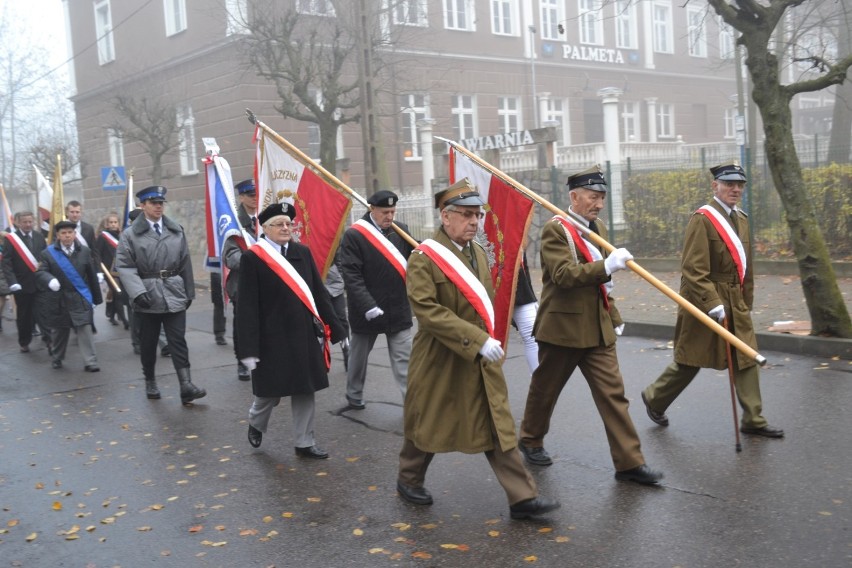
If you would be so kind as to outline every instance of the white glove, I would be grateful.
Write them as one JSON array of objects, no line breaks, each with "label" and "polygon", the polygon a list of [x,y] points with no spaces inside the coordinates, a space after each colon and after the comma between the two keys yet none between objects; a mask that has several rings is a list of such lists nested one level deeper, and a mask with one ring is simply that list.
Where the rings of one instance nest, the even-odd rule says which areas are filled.
[{"label": "white glove", "polygon": [[614,328],[614,331],[617,336],[621,336],[625,327],[625,326],[624,322],[618,326]]},{"label": "white glove", "polygon": [[479,353],[487,362],[496,362],[503,358],[504,352],[499,341],[493,338],[489,337],[480,349]]},{"label": "white glove", "polygon": [[375,307],[365,312],[365,317],[368,322],[384,314],[383,310],[379,307]]},{"label": "white glove", "polygon": [[724,320],[726,316],[724,305],[719,305],[709,311],[708,314],[709,316],[714,318],[721,324]]},{"label": "white glove", "polygon": [[240,360],[240,362],[250,371],[254,370],[257,366],[258,361],[259,363],[259,358],[255,357],[248,357]]},{"label": "white glove", "polygon": [[49,281],[48,286],[50,290],[55,291],[59,291],[61,286],[58,280],[59,279],[54,278]]},{"label": "white glove", "polygon": [[16,283],[11,285],[10,284],[9,290],[14,293],[15,292],[20,291],[22,288],[20,284]]},{"label": "white glove", "polygon": [[97,279],[99,284],[104,282],[104,275],[102,272],[98,272],[97,274],[96,272]]},{"label": "white glove", "polygon": [[633,256],[626,248],[619,248],[612,251],[612,252],[604,261],[605,269],[608,276],[615,272],[626,269],[627,265],[626,264],[628,260],[633,260]]},{"label": "white glove", "polygon": [[350,340],[347,336],[347,338],[344,338],[341,342],[341,347],[345,349],[350,347]]}]

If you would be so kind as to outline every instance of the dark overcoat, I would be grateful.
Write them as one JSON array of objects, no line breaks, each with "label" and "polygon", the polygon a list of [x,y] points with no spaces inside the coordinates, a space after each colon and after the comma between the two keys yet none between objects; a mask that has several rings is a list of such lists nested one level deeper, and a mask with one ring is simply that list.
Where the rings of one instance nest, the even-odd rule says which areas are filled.
[{"label": "dark overcoat", "polygon": [[[102,303],[103,299],[94,266],[90,249],[81,245],[75,240],[73,252],[68,258],[75,269],[91,292],[92,298],[92,303],[88,302],[77,290],[49,250],[44,250],[41,254],[39,271],[46,271],[59,281],[60,285],[58,306],[60,311],[51,319],[51,327],[78,327],[93,323],[94,306]],[[59,240],[49,246],[64,256]]]},{"label": "dark overcoat", "polygon": [[[252,388],[254,396],[267,397],[284,397],[299,394],[308,394],[327,388],[329,384],[322,349],[317,339],[313,315],[296,295],[255,252],[250,249],[241,256],[238,286],[240,297],[236,318],[238,337],[238,360],[254,356],[260,360],[252,373]],[[305,281],[311,291],[320,317],[331,329],[331,340],[335,343],[345,337],[345,331],[337,321],[330,299],[308,247],[291,241],[288,245],[286,258]]]},{"label": "dark overcoat", "polygon": [[[2,267],[7,285],[11,286],[16,283],[21,285],[21,289],[17,294],[32,294],[36,293],[36,284],[34,274],[27,265],[14,247],[9,243],[8,238],[3,247]],[[41,253],[46,247],[46,242],[44,236],[37,230],[31,231],[32,241],[32,246],[30,250],[38,263]],[[23,240],[23,234],[20,230],[15,229],[15,233]]]}]

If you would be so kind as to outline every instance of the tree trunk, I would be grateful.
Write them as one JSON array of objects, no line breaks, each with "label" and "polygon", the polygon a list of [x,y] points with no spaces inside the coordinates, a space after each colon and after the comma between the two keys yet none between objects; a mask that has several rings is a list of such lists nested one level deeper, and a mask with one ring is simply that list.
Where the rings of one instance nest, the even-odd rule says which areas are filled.
[{"label": "tree trunk", "polygon": [[322,167],[336,176],[337,148],[337,139],[338,125],[333,119],[326,122],[319,123],[320,129],[320,143],[319,156]]},{"label": "tree trunk", "polygon": [[784,207],[793,247],[797,259],[804,295],[810,315],[812,335],[852,338],[852,322],[840,291],[826,245],[819,226],[812,202],[808,197],[793,139],[789,94],[779,82],[777,60],[775,56],[767,51],[765,40],[756,35],[744,35],[743,39],[748,51],[747,64],[754,84],[753,97],[760,110],[765,132],[765,150],[770,172]]},{"label": "tree trunk", "polygon": [[[828,163],[849,163],[852,144],[852,81],[848,78],[835,88],[835,102],[833,110],[832,125],[828,155]],[[847,18],[840,18],[840,23],[838,31],[838,54],[849,54],[852,47],[852,32]]]}]

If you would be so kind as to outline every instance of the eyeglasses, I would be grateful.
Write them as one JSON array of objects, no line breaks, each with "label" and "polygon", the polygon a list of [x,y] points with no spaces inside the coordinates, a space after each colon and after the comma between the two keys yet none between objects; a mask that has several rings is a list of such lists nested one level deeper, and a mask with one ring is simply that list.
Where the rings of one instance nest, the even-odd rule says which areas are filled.
[{"label": "eyeglasses", "polygon": [[267,225],[268,227],[277,228],[290,227],[292,223],[289,221],[285,222],[279,222],[271,223]]},{"label": "eyeglasses", "polygon": [[475,217],[477,220],[481,220],[484,217],[485,213],[481,211],[462,210],[448,209],[447,211],[452,213],[456,213],[462,215],[466,220],[470,220]]}]

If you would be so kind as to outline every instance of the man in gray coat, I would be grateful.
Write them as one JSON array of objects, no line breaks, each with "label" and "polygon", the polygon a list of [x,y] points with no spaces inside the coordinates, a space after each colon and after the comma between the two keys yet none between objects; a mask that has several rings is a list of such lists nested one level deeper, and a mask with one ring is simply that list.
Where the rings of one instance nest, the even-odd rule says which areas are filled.
[{"label": "man in gray coat", "polygon": [[136,193],[142,212],[122,234],[116,254],[115,264],[133,306],[134,314],[141,319],[140,339],[141,359],[146,385],[147,399],[160,399],[161,395],[156,382],[155,373],[158,339],[161,325],[165,331],[173,362],[179,380],[181,401],[185,405],[206,395],[206,391],[194,385],[191,380],[187,346],[185,338],[186,312],[195,296],[193,273],[185,233],[180,225],[163,215],[167,189],[162,186],[151,186]]}]

